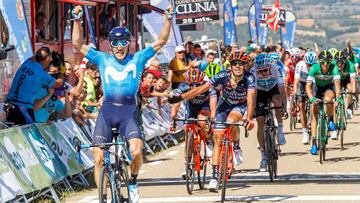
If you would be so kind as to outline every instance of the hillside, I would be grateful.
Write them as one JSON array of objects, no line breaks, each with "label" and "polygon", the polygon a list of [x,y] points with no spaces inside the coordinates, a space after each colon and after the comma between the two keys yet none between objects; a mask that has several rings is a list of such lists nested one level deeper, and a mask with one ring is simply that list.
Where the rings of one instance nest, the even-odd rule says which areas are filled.
[{"label": "hillside", "polygon": [[[295,46],[313,47],[314,42],[318,43],[319,47],[323,48],[336,47],[342,48],[345,44],[346,40],[350,39],[354,46],[360,46],[360,34],[359,30],[360,22],[360,0],[285,0],[281,0],[281,7],[294,11],[298,20]],[[243,45],[249,38],[247,22],[247,15],[248,9],[252,3],[252,0],[246,1],[238,1],[239,9],[239,16],[237,20],[237,30],[238,42]],[[205,34],[210,38],[215,38],[222,39],[223,33],[222,20],[206,23],[204,27],[204,31],[191,31],[183,32],[184,38],[198,39]],[[275,43],[279,40],[278,34],[270,31],[270,35]],[[276,0],[265,0],[265,5],[272,5]],[[222,8],[220,14],[222,18]]]}]

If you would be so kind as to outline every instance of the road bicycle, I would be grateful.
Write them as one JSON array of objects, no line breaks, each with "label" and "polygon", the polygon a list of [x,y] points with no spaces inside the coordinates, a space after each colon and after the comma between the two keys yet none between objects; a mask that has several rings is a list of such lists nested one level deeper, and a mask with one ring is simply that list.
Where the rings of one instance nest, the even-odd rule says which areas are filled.
[{"label": "road bicycle", "polygon": [[[78,158],[80,163],[82,163],[80,153],[81,149],[96,147],[101,148],[104,152],[104,164],[100,170],[99,191],[99,202],[102,203],[107,203],[102,197],[107,194],[107,200],[111,200],[111,203],[126,202],[131,202],[130,199],[128,187],[129,183],[129,176],[127,168],[130,164],[132,158],[128,150],[127,143],[120,137],[116,128],[113,128],[112,131],[114,139],[114,143],[86,144],[76,145],[76,150],[78,153]],[[111,160],[110,155],[114,156],[115,160],[113,163]],[[112,146],[116,147],[114,151],[110,150]],[[120,140],[117,140],[119,136]]]},{"label": "road bicycle", "polygon": [[[222,188],[221,193],[221,202],[225,202],[226,189],[226,185],[231,176],[234,172],[235,171],[233,157],[234,152],[233,151],[233,142],[232,138],[231,133],[232,126],[246,126],[248,122],[244,121],[241,121],[236,123],[230,122],[224,122],[214,121],[213,124],[218,125],[225,125],[226,127],[224,138],[222,140],[220,155],[220,160],[219,171],[218,182],[221,183]],[[220,185],[219,183],[218,188]],[[219,188],[216,189],[219,190]]]},{"label": "road bicycle", "polygon": [[185,130],[187,132],[186,136],[186,140],[185,151],[186,152],[185,161],[186,185],[188,194],[192,194],[194,186],[195,178],[195,173],[197,173],[198,184],[200,189],[204,189],[204,187],[206,176],[207,165],[209,161],[206,150],[206,139],[204,135],[200,133],[199,128],[197,124],[199,122],[208,122],[208,120],[202,120],[191,118],[187,119],[173,119],[173,127],[176,121],[181,121],[186,123]]}]

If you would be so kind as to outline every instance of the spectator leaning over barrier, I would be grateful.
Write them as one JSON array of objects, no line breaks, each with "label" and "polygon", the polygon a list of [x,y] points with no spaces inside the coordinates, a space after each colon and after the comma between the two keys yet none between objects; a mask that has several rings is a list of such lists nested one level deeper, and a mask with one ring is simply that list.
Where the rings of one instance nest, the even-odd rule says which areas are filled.
[{"label": "spectator leaning over barrier", "polygon": [[191,60],[201,60],[201,55],[202,49],[200,44],[196,44],[195,43],[194,48],[193,54],[191,58],[193,59]]},{"label": "spectator leaning over barrier", "polygon": [[[104,93],[104,102],[100,111],[96,124],[93,137],[93,143],[96,144],[112,142],[113,138],[112,127],[117,127],[120,135],[124,136],[129,143],[129,150],[133,159],[130,166],[131,174],[128,187],[130,195],[131,202],[138,202],[140,197],[138,191],[137,178],[143,162],[142,151],[143,145],[142,136],[136,115],[137,109],[136,99],[143,70],[147,61],[155,55],[167,42],[169,38],[173,14],[172,8],[165,12],[163,26],[157,39],[149,46],[133,55],[129,54],[129,44],[131,39],[131,35],[128,29],[124,27],[116,27],[111,30],[108,37],[112,54],[108,54],[98,51],[83,44],[83,33],[80,20],[82,12],[81,5],[74,8],[73,12],[75,19],[73,29],[72,41],[75,48],[85,55],[87,59],[97,64],[102,81],[102,85]],[[101,167],[103,164],[103,151],[97,148],[93,148],[95,165],[94,168],[95,181],[99,187],[99,175]],[[100,201],[106,201],[106,195]]]},{"label": "spectator leaning over barrier", "polygon": [[35,119],[34,114],[34,103],[36,98],[36,94],[43,88],[49,89],[50,88],[57,88],[62,84],[63,80],[59,79],[57,80],[52,77],[45,71],[49,66],[51,62],[51,56],[50,51],[48,47],[41,47],[34,56],[26,60],[20,67],[17,71],[12,84],[6,101],[9,106],[7,116],[7,121],[12,122],[19,125],[28,124],[34,123]]},{"label": "spectator leaning over barrier", "polygon": [[[51,116],[56,120],[60,118],[66,119],[67,118],[71,117],[72,113],[72,110],[71,105],[69,99],[69,95],[68,90],[64,90],[65,104],[54,94],[54,88],[49,88],[48,90],[44,89],[42,89],[37,93],[36,98],[34,105],[35,120],[37,123],[41,123],[48,122],[51,115],[55,113],[56,114],[58,115],[55,116]],[[51,66],[48,71],[49,75],[56,79],[61,78],[59,75],[60,74],[57,67],[53,66]]]}]

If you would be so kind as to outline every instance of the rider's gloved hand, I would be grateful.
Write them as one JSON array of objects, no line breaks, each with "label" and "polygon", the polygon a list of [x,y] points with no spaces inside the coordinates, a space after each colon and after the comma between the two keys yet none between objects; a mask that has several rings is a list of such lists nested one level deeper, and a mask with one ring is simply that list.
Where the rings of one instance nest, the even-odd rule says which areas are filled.
[{"label": "rider's gloved hand", "polygon": [[171,104],[177,103],[183,100],[182,95],[180,94],[178,94],[173,91],[171,92],[170,93],[168,98],[168,102]]},{"label": "rider's gloved hand", "polygon": [[76,6],[72,11],[71,13],[73,18],[76,20],[81,20],[81,19],[83,15],[83,10],[81,6]]},{"label": "rider's gloved hand", "polygon": [[310,104],[316,104],[317,102],[318,100],[319,102],[319,99],[315,97],[313,97],[309,100],[310,102]]}]

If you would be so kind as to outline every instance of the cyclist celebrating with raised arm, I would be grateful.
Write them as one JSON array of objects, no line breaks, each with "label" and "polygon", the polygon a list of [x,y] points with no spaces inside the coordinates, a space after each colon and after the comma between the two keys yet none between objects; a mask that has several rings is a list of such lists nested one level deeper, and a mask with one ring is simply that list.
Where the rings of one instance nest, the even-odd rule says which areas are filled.
[{"label": "cyclist celebrating with raised arm", "polygon": [[[183,99],[190,99],[207,91],[211,88],[219,86],[221,87],[221,92],[217,107],[215,120],[219,122],[237,122],[243,119],[246,111],[247,113],[246,119],[248,123],[247,127],[250,131],[254,127],[254,123],[252,120],[255,107],[255,99],[256,93],[255,89],[254,76],[250,73],[245,71],[245,64],[249,62],[249,57],[245,56],[243,52],[234,52],[230,57],[231,66],[230,70],[223,71],[214,76],[210,81],[182,95],[171,95],[168,102],[175,103]],[[208,186],[208,190],[215,191],[218,187],[218,180],[221,143],[224,136],[226,126],[222,125],[215,125],[214,138],[214,144],[212,160],[213,166],[213,172],[211,180]],[[239,132],[233,128],[232,133],[231,132],[234,142],[234,151],[235,157],[237,160],[241,152],[238,142],[239,138],[238,137]]]},{"label": "cyclist celebrating with raised arm", "polygon": [[[166,13],[163,27],[157,39],[149,46],[133,55],[129,55],[129,44],[131,37],[129,30],[124,27],[116,27],[111,30],[108,37],[110,44],[112,55],[107,54],[96,50],[82,43],[83,39],[83,32],[80,20],[82,11],[81,6],[76,6],[73,11],[75,19],[73,28],[72,41],[74,47],[82,53],[90,61],[97,64],[101,78],[104,95],[104,102],[97,119],[93,139],[94,144],[113,142],[112,128],[117,128],[120,135],[125,137],[129,143],[129,149],[133,159],[130,166],[131,171],[131,175],[129,183],[130,202],[138,202],[139,198],[137,182],[137,177],[143,161],[142,154],[142,149],[143,143],[138,121],[135,115],[137,109],[136,98],[141,78],[146,62],[156,54],[166,43],[169,37],[173,14],[171,16],[172,8]],[[99,187],[99,175],[100,169],[103,163],[103,150],[94,148],[94,157],[95,165],[94,169],[95,181]]]},{"label": "cyclist celebrating with raised arm", "polygon": [[298,101],[300,109],[300,116],[302,128],[303,136],[302,144],[307,144],[309,141],[309,137],[307,127],[307,121],[305,109],[305,103],[306,97],[302,96],[307,93],[306,92],[305,90],[308,73],[310,69],[313,64],[317,63],[317,57],[315,52],[307,52],[304,57],[304,60],[299,62],[296,66],[295,73],[295,78],[293,92],[294,97],[296,95],[300,96],[300,98]]},{"label": "cyclist celebrating with raised arm", "polygon": [[[348,91],[348,93],[355,93],[356,89],[356,73],[354,64],[346,58],[346,57],[342,51],[338,51],[340,52],[337,52],[334,58],[334,62],[338,65],[340,73],[341,88],[349,90]],[[351,119],[353,115],[352,108],[353,103],[352,96],[353,95],[349,94],[347,100],[348,98],[348,105],[347,110],[348,118]]]},{"label": "cyclist celebrating with raised arm", "polygon": [[[259,171],[263,172],[267,170],[268,160],[265,151],[264,133],[265,117],[265,113],[262,108],[268,107],[269,102],[273,103],[274,107],[282,107],[284,112],[286,105],[286,100],[284,82],[280,69],[277,65],[271,63],[270,58],[267,53],[263,53],[258,55],[255,59],[255,65],[252,69],[252,71],[255,75],[256,87],[257,91],[256,108],[256,118],[258,125],[257,134],[257,138],[259,143],[261,154],[261,161]],[[282,113],[281,109],[275,109],[275,114],[278,124],[278,133],[277,137],[279,145],[284,145],[286,142],[283,131],[283,124]]]},{"label": "cyclist celebrating with raised arm", "polygon": [[[312,142],[311,151],[311,155],[317,155],[318,149],[316,144],[317,124],[317,119],[319,110],[319,106],[317,105],[317,101],[322,99],[326,102],[332,102],[336,95],[336,102],[343,102],[340,96],[340,75],[339,70],[336,64],[331,63],[332,59],[331,53],[325,50],[320,53],[318,57],[319,63],[313,65],[310,70],[308,75],[306,87],[306,92],[311,104],[314,104],[311,108],[311,118],[312,116],[311,125]],[[333,118],[334,112],[334,108],[332,104],[327,104],[326,113],[328,117],[329,123],[328,129],[330,132],[332,138],[335,137],[336,139],[336,127]],[[313,83],[317,88],[315,96],[312,91]]]}]

